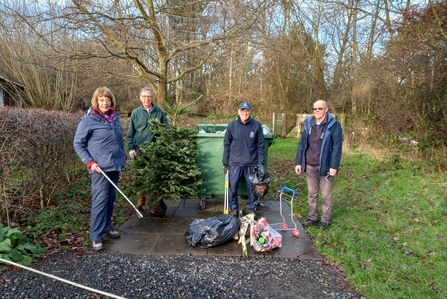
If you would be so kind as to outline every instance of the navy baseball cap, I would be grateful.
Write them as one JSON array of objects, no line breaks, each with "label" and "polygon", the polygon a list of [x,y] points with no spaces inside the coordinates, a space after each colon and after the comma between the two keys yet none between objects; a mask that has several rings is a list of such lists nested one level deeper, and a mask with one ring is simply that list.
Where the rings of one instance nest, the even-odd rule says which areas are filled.
[{"label": "navy baseball cap", "polygon": [[245,109],[252,110],[251,105],[249,103],[245,102],[241,103],[239,106],[239,110]]}]

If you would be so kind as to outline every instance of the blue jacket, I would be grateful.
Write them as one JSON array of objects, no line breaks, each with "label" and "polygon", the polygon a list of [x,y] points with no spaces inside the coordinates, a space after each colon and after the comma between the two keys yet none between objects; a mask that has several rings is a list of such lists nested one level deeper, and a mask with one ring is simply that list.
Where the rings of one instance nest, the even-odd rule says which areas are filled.
[{"label": "blue jacket", "polygon": [[226,130],[224,138],[224,149],[222,161],[223,164],[246,166],[255,166],[259,164],[264,165],[265,159],[265,149],[264,145],[265,143],[263,131],[261,123],[258,121],[250,118],[245,125],[242,123],[239,117],[237,119],[229,123]]},{"label": "blue jacket", "polygon": [[[126,153],[123,140],[122,129],[118,118],[119,112],[115,113],[113,126],[106,120],[98,115],[93,113],[91,107],[86,114],[80,119],[75,136],[73,145],[76,152],[86,166],[92,161],[96,162],[104,172],[117,171],[121,171],[124,167],[126,163]],[[87,170],[92,173],[90,169]]]},{"label": "blue jacket", "polygon": [[[327,121],[320,154],[320,176],[327,176],[330,167],[338,170],[340,163],[342,152],[342,129],[340,123],[327,111]],[[312,124],[313,115],[304,121],[304,130],[301,138],[299,142],[295,161],[295,165],[302,165],[302,172],[305,172],[306,168],[306,151],[308,147],[308,137]]]}]

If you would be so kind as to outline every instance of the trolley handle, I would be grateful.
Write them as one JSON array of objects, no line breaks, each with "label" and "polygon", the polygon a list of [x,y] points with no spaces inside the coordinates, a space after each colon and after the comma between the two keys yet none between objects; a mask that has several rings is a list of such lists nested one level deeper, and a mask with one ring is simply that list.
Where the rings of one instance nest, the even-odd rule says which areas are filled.
[{"label": "trolley handle", "polygon": [[281,189],[281,193],[282,193],[286,190],[292,193],[292,198],[294,198],[296,194],[296,191],[295,190],[285,186]]}]

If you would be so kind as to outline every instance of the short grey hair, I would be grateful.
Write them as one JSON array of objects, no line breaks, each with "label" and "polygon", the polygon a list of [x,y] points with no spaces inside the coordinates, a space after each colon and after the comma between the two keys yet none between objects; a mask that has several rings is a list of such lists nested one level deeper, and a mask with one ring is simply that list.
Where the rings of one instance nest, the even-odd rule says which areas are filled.
[{"label": "short grey hair", "polygon": [[146,91],[150,91],[152,96],[153,96],[155,95],[153,91],[150,87],[144,87],[140,90],[140,94],[141,96],[142,92]]}]

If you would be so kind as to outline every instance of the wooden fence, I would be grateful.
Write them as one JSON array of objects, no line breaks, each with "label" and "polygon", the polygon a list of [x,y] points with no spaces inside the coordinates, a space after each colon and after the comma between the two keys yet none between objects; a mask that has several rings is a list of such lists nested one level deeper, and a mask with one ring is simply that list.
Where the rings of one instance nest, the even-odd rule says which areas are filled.
[{"label": "wooden fence", "polygon": [[[295,137],[300,138],[304,127],[304,120],[313,114],[293,113],[273,113],[273,126],[272,133],[276,136],[285,137],[289,135],[292,130],[296,129],[296,135],[289,137]],[[331,114],[339,121],[342,126],[344,126],[345,115],[342,113],[337,115],[333,113]]]}]

